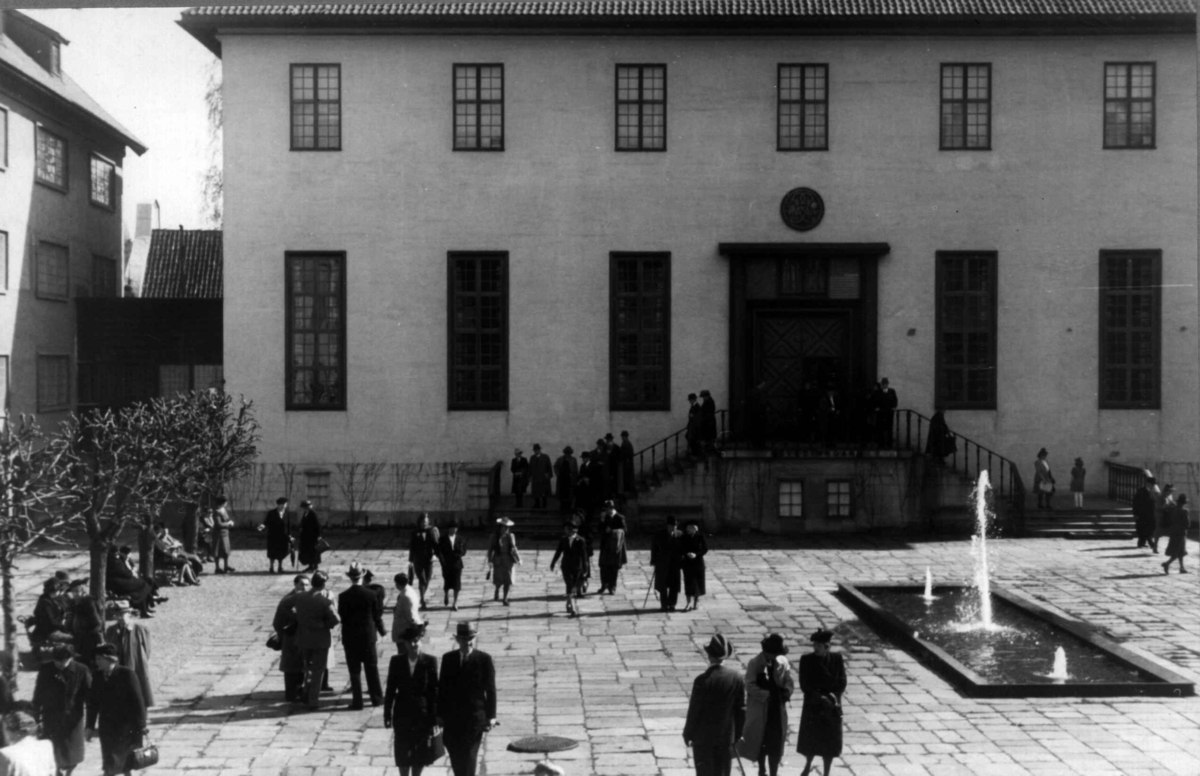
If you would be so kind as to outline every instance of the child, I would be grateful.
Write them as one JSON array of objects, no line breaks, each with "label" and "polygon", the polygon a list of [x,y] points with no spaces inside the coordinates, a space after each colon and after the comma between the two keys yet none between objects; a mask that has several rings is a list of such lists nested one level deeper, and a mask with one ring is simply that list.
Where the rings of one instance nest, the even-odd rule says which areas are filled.
[{"label": "child", "polygon": [[1082,458],[1077,457],[1074,462],[1074,466],[1071,471],[1070,490],[1073,495],[1075,509],[1083,509],[1083,496],[1086,471]]}]

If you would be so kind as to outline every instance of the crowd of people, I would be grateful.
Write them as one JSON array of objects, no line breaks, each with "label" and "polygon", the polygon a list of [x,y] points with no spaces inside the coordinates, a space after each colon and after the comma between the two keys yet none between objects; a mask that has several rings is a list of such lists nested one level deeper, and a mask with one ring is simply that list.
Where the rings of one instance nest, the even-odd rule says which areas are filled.
[{"label": "crowd of people", "polygon": [[1135,534],[1138,548],[1149,548],[1153,554],[1159,554],[1159,540],[1165,537],[1167,541],[1163,551],[1166,560],[1161,564],[1164,574],[1168,573],[1172,563],[1177,561],[1180,574],[1190,573],[1184,568],[1184,559],[1187,555],[1186,538],[1190,523],[1190,513],[1187,507],[1189,502],[1186,494],[1177,493],[1173,485],[1167,482],[1160,487],[1152,472],[1146,471],[1141,485],[1133,496],[1132,507],[1135,520]]},{"label": "crowd of people", "polygon": [[606,500],[622,500],[635,491],[635,451],[628,431],[621,431],[619,443],[610,432],[597,440],[593,449],[583,451],[577,460],[573,446],[566,445],[554,463],[537,442],[532,446],[533,454],[527,459],[522,449],[517,448],[510,463],[511,489],[515,508],[523,508],[525,493],[530,491],[533,509],[546,509],[552,491],[558,502],[559,510],[564,515],[573,514],[577,509],[589,514],[597,511]]},{"label": "crowd of people", "polygon": [[[842,443],[857,444],[861,447],[875,445],[882,449],[894,447],[894,421],[899,397],[886,377],[849,396],[842,392],[834,381],[805,380],[798,396],[780,406],[778,399],[768,400],[768,382],[762,382],[751,387],[743,404],[746,436],[753,447],[765,447],[768,433],[790,437],[792,441],[830,448]],[[698,405],[694,395],[688,396],[699,417],[699,425],[705,437],[716,437],[715,406],[705,390]]]}]

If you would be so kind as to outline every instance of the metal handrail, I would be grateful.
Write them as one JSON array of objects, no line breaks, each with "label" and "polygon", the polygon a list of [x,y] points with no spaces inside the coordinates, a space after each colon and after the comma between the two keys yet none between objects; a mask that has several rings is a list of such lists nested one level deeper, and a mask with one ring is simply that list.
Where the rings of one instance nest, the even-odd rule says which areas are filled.
[{"label": "metal handrail", "polygon": [[1142,468],[1105,460],[1108,478],[1108,498],[1119,502],[1132,503],[1134,495],[1137,491],[1146,484],[1147,477],[1146,470]]},{"label": "metal handrail", "polygon": [[[656,477],[676,463],[690,454],[685,439],[681,455],[680,439],[686,437],[687,426],[650,445],[634,454],[636,478],[639,483],[651,478]],[[727,426],[728,410],[716,410],[717,436],[718,443],[727,438],[728,432]]]},{"label": "metal handrail", "polygon": [[501,492],[501,474],[503,467],[503,460],[497,462],[489,469],[488,480],[488,522],[490,525],[495,518],[499,507]]}]

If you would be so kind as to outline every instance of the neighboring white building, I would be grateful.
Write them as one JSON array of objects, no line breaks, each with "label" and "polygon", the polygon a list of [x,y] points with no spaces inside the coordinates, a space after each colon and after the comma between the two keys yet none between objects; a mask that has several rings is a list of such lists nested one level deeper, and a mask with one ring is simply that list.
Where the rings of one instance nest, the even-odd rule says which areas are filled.
[{"label": "neighboring white building", "polygon": [[831,382],[848,410],[872,381],[887,376],[903,407],[928,415],[942,406],[952,429],[1030,469],[1038,447],[1049,447],[1063,490],[1072,458],[1085,459],[1092,493],[1104,490],[1104,461],[1166,466],[1198,463],[1196,34],[1193,4],[1176,0],[937,4],[890,0],[878,4],[751,2],[474,3],[196,9],[180,23],[222,58],[225,166],[225,372],[228,390],[252,398],[263,428],[262,461],[307,471],[318,489],[346,462],[483,467],[539,440],[554,456],[565,443],[581,450],[605,432],[629,429],[639,449],[685,425],[688,392],[711,389],[720,408],[740,408],[752,386],[764,382],[776,430],[789,427],[805,381]]}]

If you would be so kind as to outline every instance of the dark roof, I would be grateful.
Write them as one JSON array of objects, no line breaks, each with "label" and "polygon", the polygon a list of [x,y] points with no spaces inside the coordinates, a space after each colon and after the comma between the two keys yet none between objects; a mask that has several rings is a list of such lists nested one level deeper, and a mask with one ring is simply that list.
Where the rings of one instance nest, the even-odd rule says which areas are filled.
[{"label": "dark roof", "polygon": [[1154,31],[1195,34],[1195,0],[606,0],[514,1],[477,0],[462,2],[406,2],[385,4],[218,6],[186,9],[179,24],[220,56],[220,44],[215,33],[219,27],[276,29],[361,28],[495,32],[510,29],[556,31],[563,30],[634,34],[679,31],[720,33],[793,34],[865,31],[902,34],[935,31],[977,34],[1004,34],[1015,31],[1124,33]]},{"label": "dark roof", "polygon": [[[5,35],[0,34],[0,73],[11,72],[16,77],[71,108],[81,111],[113,133],[128,147],[139,155],[145,154],[147,147],[113,117],[65,73],[52,74],[46,70]],[[59,40],[66,41],[55,33]]]},{"label": "dark roof", "polygon": [[223,288],[222,270],[223,252],[221,230],[172,230],[156,229],[152,231],[142,292],[142,298],[162,298],[221,299]]}]

